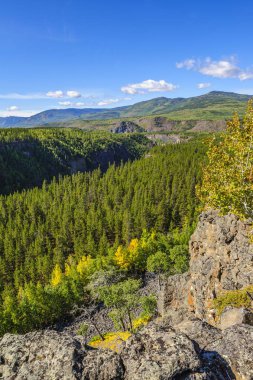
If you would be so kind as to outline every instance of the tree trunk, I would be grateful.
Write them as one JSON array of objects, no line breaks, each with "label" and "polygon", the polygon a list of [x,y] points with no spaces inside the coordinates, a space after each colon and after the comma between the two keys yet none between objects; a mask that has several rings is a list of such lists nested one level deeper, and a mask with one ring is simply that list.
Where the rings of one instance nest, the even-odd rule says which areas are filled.
[{"label": "tree trunk", "polygon": [[92,322],[92,323],[98,334],[103,341],[105,340],[103,335],[98,328],[96,323],[94,322]]},{"label": "tree trunk", "polygon": [[130,310],[127,310],[127,312],[129,320],[130,326],[130,330],[133,331],[132,318],[131,320]]},{"label": "tree trunk", "polygon": [[126,328],[123,318],[120,318],[120,321],[122,325],[123,329],[123,331],[126,331]]},{"label": "tree trunk", "polygon": [[158,274],[158,279],[159,291],[161,291],[161,280],[160,271]]}]

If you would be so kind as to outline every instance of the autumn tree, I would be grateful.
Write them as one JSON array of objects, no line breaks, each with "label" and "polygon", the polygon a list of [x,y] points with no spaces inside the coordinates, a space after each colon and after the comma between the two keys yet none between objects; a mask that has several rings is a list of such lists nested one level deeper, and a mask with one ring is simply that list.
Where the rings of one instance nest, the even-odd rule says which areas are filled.
[{"label": "autumn tree", "polygon": [[203,170],[203,181],[202,186],[197,188],[198,195],[202,202],[209,208],[219,209],[222,214],[233,213],[242,218],[253,217],[253,112],[252,101],[249,101],[246,113],[242,121],[239,118],[238,114],[235,114],[232,120],[228,122],[226,131],[217,137],[214,137],[210,144],[208,152],[208,161],[207,165]]}]

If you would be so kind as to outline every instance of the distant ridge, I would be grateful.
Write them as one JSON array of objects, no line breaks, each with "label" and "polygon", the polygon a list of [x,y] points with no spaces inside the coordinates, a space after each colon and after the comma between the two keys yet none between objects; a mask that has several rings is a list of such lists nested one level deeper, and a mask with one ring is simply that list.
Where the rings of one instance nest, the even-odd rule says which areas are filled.
[{"label": "distant ridge", "polygon": [[27,118],[23,117],[10,117],[0,118],[0,127],[29,127],[41,125],[47,125],[53,123],[62,123],[74,120],[104,120],[122,118],[129,118],[145,116],[163,115],[172,120],[222,120],[231,116],[234,111],[238,111],[239,114],[243,113],[247,102],[252,96],[230,92],[216,91],[212,91],[206,94],[198,96],[186,98],[172,98],[160,97],[145,101],[140,102],[127,106],[108,109],[101,108],[93,109],[95,108],[78,109],[74,108],[60,109],[55,109],[47,110]]}]

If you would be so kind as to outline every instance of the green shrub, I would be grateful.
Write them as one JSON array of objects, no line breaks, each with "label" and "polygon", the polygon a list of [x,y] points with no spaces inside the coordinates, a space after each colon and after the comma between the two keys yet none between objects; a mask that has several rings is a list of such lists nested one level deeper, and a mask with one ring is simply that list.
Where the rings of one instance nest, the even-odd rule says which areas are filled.
[{"label": "green shrub", "polygon": [[253,293],[253,285],[249,286],[239,290],[228,291],[221,294],[215,299],[214,298],[213,304],[217,312],[218,316],[222,314],[222,313],[226,307],[232,307],[236,308],[245,307],[250,307],[252,302],[248,294],[246,293]]}]

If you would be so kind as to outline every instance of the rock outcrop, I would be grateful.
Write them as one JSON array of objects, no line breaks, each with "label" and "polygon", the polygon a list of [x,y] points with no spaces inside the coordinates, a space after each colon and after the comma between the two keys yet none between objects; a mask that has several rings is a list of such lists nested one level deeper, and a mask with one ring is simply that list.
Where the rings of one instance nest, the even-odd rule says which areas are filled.
[{"label": "rock outcrop", "polygon": [[168,278],[164,285],[159,298],[159,311],[162,316],[171,315],[174,319],[181,318],[180,315],[191,314],[212,324],[217,325],[217,318],[213,305],[213,300],[223,291],[240,289],[246,286],[253,284],[253,244],[251,244],[249,238],[252,227],[252,222],[248,221],[242,222],[234,215],[219,216],[216,211],[211,211],[201,213],[197,227],[189,242],[190,260],[190,267],[188,273],[181,275],[176,275]]},{"label": "rock outcrop", "polygon": [[0,379],[32,380],[49,379],[57,379],[69,380],[81,378],[83,353],[80,342],[70,336],[52,331],[43,331],[39,332],[35,332],[24,335],[15,335],[7,334],[1,339],[0,346]]},{"label": "rock outcrop", "polygon": [[[31,333],[21,336],[6,334],[0,342],[0,379],[35,380],[69,380],[73,379],[92,380],[184,380],[202,379],[233,380],[235,376],[229,364],[239,373],[243,374],[242,379],[249,380],[252,373],[250,366],[250,351],[252,347],[252,340],[248,330],[239,326],[235,334],[237,341],[233,342],[233,331],[229,332],[223,336],[218,330],[198,320],[194,320],[188,325],[181,324],[176,328],[171,327],[166,321],[162,323],[153,323],[130,338],[127,342],[122,344],[122,348],[120,353],[104,350],[88,349],[76,338],[69,335],[57,333],[49,330],[42,332]],[[243,343],[249,344],[249,349],[240,348],[240,354],[236,356],[236,350]],[[203,334],[207,337],[208,345],[204,346],[203,338]]]},{"label": "rock outcrop", "polygon": [[111,132],[116,133],[124,133],[145,132],[145,129],[137,124],[131,121],[122,121],[116,125],[116,127],[111,130]]},{"label": "rock outcrop", "polygon": [[202,131],[207,132],[216,132],[224,130],[226,127],[226,120],[171,120],[170,118],[163,116],[155,116],[150,118],[143,117],[135,119],[135,122],[139,125],[145,128],[146,131],[151,132],[159,132],[163,131],[172,132],[180,132],[188,130],[196,132]]},{"label": "rock outcrop", "polygon": [[169,320],[172,325],[181,321],[186,318],[186,316],[189,312],[187,293],[188,291],[188,285],[190,278],[190,273],[185,273],[185,274],[170,276],[164,284],[159,294],[158,303],[158,311],[161,316],[164,317],[166,316],[167,320]]},{"label": "rock outcrop", "polygon": [[190,241],[190,279],[188,285],[190,291],[188,294],[188,302],[191,309],[197,317],[204,319],[213,324],[215,323],[215,316],[212,304],[214,298],[224,290],[236,290],[251,284],[253,284],[253,244],[250,244],[249,239],[250,231],[253,223],[249,221],[243,222],[233,215],[219,216],[215,210],[201,214],[198,225]]}]

